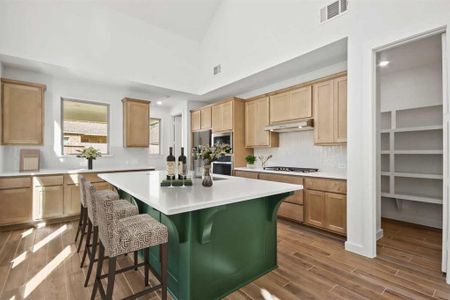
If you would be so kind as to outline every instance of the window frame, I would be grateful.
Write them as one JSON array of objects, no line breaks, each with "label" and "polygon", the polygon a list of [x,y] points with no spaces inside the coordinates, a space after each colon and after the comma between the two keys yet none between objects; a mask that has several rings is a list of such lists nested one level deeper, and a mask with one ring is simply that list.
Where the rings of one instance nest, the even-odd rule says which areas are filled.
[{"label": "window frame", "polygon": [[110,141],[110,104],[102,102],[78,99],[65,97],[61,97],[61,102],[60,121],[61,137],[60,141],[61,149],[61,156],[70,157],[76,157],[76,154],[65,154],[64,151],[64,101],[68,101],[82,103],[86,104],[106,106],[107,112],[107,133],[106,140],[107,148],[106,146],[107,151],[106,153],[102,153],[102,156],[110,156],[110,146],[111,148]]},{"label": "window frame", "polygon": [[[149,153],[150,156],[155,156],[155,157],[164,155],[162,153],[162,135],[161,137],[162,129],[162,118],[154,117],[150,117],[149,119],[149,128],[151,124],[151,121],[152,119],[160,121],[159,122],[159,152],[158,154],[152,153]],[[150,148],[151,144],[150,143],[151,137],[149,137],[149,152],[150,152]],[[150,127],[149,129],[149,136],[151,133]]]}]

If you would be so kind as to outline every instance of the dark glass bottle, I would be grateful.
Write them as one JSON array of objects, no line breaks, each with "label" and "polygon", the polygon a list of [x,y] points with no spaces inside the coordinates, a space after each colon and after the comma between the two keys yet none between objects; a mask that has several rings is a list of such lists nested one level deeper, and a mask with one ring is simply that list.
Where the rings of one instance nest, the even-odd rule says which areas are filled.
[{"label": "dark glass bottle", "polygon": [[170,147],[169,154],[167,157],[166,161],[167,179],[175,179],[175,157],[173,154],[173,149],[174,148]]},{"label": "dark glass bottle", "polygon": [[187,159],[185,155],[184,154],[184,149],[185,148],[181,147],[181,153],[179,157],[178,158],[178,179],[185,179],[187,174],[186,173],[187,169],[186,162]]}]

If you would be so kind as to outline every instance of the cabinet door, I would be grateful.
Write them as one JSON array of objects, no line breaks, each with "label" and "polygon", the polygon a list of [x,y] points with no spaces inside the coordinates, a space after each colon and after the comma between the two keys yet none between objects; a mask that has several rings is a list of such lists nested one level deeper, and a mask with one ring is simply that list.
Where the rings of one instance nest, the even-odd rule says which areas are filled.
[{"label": "cabinet door", "polygon": [[2,82],[2,101],[3,129],[2,140],[3,144],[22,144],[39,145],[43,144],[43,129],[44,123],[43,119],[44,105],[43,88],[32,86]]},{"label": "cabinet door", "polygon": [[223,106],[222,111],[222,117],[223,121],[222,126],[222,130],[226,131],[230,131],[233,130],[233,101],[229,101],[222,104],[221,105]]},{"label": "cabinet door", "polygon": [[223,108],[222,104],[217,104],[212,107],[212,130],[213,132],[222,131],[223,125]]},{"label": "cabinet door", "polygon": [[269,123],[269,98],[265,96],[265,98],[255,101],[256,106],[255,127],[254,126],[255,132],[255,145],[260,146],[270,146],[270,135],[269,137],[270,132],[263,130]]},{"label": "cabinet door", "polygon": [[291,91],[290,104],[289,113],[290,111],[290,119],[301,119],[312,118],[312,86],[307,86],[302,88]]},{"label": "cabinet door", "polygon": [[200,128],[203,129],[210,129],[212,124],[211,123],[211,107],[206,107],[208,108],[201,109],[200,112]]},{"label": "cabinet door", "polygon": [[342,77],[334,80],[334,141],[338,143],[343,143],[347,142],[347,77]]},{"label": "cabinet door", "polygon": [[64,214],[65,216],[76,215],[80,214],[80,189],[78,185],[66,185],[64,191]]},{"label": "cabinet door", "polygon": [[329,80],[331,81],[322,82],[314,85],[314,95],[313,99],[314,105],[314,140],[316,144],[329,144],[333,143],[334,133],[334,100],[333,102],[334,95],[333,80]]},{"label": "cabinet door", "polygon": [[38,202],[38,212],[39,210],[38,218],[63,217],[63,186],[53,186],[51,187],[36,187],[37,196]]},{"label": "cabinet door", "polygon": [[16,189],[8,189],[0,190],[0,224],[11,224],[18,223],[27,222],[32,220],[32,188],[18,188]]},{"label": "cabinet door", "polygon": [[275,123],[285,121],[290,119],[290,93],[288,92],[284,92],[286,93],[282,93],[272,96],[270,96],[270,123]]},{"label": "cabinet door", "polygon": [[191,130],[193,131],[200,130],[201,128],[201,112],[199,111],[193,111],[191,114]]},{"label": "cabinet door", "polygon": [[342,234],[346,234],[346,196],[341,194],[325,193],[325,228],[332,231]]},{"label": "cabinet door", "polygon": [[124,143],[125,147],[149,147],[149,132],[150,110],[150,106],[149,102],[129,100],[127,99],[124,103],[124,139]]},{"label": "cabinet door", "polygon": [[305,216],[305,223],[321,228],[325,228],[325,197],[324,192],[315,191],[309,190],[304,190],[305,196],[304,202]]},{"label": "cabinet door", "polygon": [[256,145],[256,127],[257,109],[257,105],[256,101],[249,101],[245,103],[245,146],[247,147],[251,147]]}]

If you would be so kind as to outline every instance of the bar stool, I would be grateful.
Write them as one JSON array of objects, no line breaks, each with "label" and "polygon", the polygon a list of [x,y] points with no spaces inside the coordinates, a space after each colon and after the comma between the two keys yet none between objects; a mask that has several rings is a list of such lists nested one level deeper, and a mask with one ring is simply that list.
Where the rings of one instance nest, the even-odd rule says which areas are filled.
[{"label": "bar stool", "polygon": [[[85,192],[88,215],[88,223],[87,240],[85,244],[85,249],[80,266],[82,268],[87,255],[89,258],[89,264],[84,286],[88,285],[94,262],[96,261],[95,256],[96,256],[98,241],[98,232],[97,215],[95,202],[95,198],[99,197],[103,199],[109,199],[113,201],[114,210],[120,218],[136,215],[139,213],[137,207],[128,201],[119,199],[119,196],[117,192],[109,190],[102,190],[96,191],[96,187],[84,179],[83,184]],[[135,260],[135,264],[137,264],[137,253],[136,251]],[[93,236],[92,243],[91,240],[91,235]]]},{"label": "bar stool", "polygon": [[[114,201],[106,198],[96,197],[97,217],[100,241],[99,258],[97,265],[96,279],[91,296],[91,300],[95,299],[98,289],[102,299],[112,299],[115,277],[114,275],[134,269],[134,265],[128,266],[116,271],[116,260],[118,255],[140,250],[144,250],[144,262],[139,264],[138,267],[145,266],[144,277],[145,289],[124,299],[135,299],[161,288],[162,296],[162,300],[167,300],[167,267],[168,245],[168,231],[166,226],[158,222],[147,214],[143,214],[122,218],[114,210]],[[159,276],[150,265],[149,260],[149,247],[160,245],[160,261],[161,273]],[[149,287],[149,269],[161,283],[157,286]],[[109,256],[108,266],[108,274],[102,274],[102,270],[105,254]],[[105,292],[101,279],[107,278],[107,287]]]},{"label": "bar stool", "polygon": [[88,221],[88,215],[87,209],[85,192],[83,182],[85,182],[86,181],[84,177],[80,175],[78,175],[78,179],[80,191],[80,215],[75,241],[76,242],[79,236],[79,235],[81,231],[81,235],[79,243],[77,249],[77,254],[80,251],[82,242],[86,233],[87,232],[85,232]]}]

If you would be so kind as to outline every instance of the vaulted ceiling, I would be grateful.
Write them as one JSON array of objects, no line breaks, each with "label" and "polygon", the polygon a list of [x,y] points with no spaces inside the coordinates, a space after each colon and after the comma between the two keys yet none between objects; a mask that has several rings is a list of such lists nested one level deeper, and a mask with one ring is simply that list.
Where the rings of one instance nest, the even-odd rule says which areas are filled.
[{"label": "vaulted ceiling", "polygon": [[129,1],[121,0],[97,0],[100,4],[104,4],[106,8],[113,9],[128,16],[140,19],[154,26],[156,26],[195,41],[201,41],[208,29],[215,12],[220,4],[221,0],[133,0]]}]

